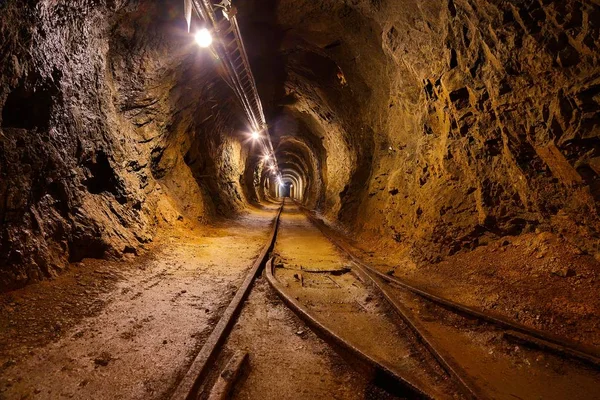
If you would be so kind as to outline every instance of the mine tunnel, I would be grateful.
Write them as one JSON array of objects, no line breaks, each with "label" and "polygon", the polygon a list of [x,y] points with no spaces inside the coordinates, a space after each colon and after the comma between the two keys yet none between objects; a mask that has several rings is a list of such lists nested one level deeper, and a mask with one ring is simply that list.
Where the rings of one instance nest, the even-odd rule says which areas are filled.
[{"label": "mine tunnel", "polygon": [[600,399],[600,2],[589,0],[0,0],[0,399]]}]

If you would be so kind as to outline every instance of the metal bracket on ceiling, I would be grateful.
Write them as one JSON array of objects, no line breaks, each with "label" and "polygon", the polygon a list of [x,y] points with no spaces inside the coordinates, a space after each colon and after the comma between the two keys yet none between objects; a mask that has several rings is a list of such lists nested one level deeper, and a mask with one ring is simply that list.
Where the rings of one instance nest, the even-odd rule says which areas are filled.
[{"label": "metal bracket on ceiling", "polygon": [[184,0],[184,7],[189,30],[191,23],[191,10],[193,9],[205,23],[215,37],[212,44],[215,53],[222,62],[226,75],[224,78],[235,94],[242,106],[249,121],[251,129],[256,132],[265,132],[259,136],[279,176],[279,170],[275,154],[255,80],[250,65],[237,20],[237,9],[232,5],[231,0],[222,0],[215,5],[211,0]]}]

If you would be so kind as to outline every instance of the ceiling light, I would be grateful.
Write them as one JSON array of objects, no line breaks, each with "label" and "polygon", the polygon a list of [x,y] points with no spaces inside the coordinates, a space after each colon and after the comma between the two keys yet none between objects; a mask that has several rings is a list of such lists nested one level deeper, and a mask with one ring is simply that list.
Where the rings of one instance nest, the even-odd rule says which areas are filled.
[{"label": "ceiling light", "polygon": [[253,140],[257,140],[260,136],[259,132],[255,131],[254,130],[251,134],[251,136]]},{"label": "ceiling light", "polygon": [[270,156],[269,154],[265,154],[263,157],[263,160],[266,162],[270,160]]},{"label": "ceiling light", "polygon": [[204,28],[200,30],[195,34],[195,39],[197,43],[200,47],[205,48],[209,47],[212,43],[213,39],[211,34],[208,29]]}]

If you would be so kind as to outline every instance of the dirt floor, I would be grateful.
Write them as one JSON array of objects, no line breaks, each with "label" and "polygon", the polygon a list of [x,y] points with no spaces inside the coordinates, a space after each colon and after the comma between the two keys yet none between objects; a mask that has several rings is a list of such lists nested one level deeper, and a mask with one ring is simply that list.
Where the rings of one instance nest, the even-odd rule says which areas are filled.
[{"label": "dirt floor", "polygon": [[596,369],[578,362],[525,346],[505,335],[506,331],[494,325],[484,323],[452,313],[406,290],[390,285],[385,285],[391,295],[398,299],[405,308],[405,313],[414,321],[418,322],[421,330],[429,342],[446,353],[447,358],[455,361],[469,378],[472,387],[487,398],[498,400],[529,399],[562,400],[571,398],[576,399],[600,399],[600,392],[596,389],[600,383],[600,374]]},{"label": "dirt floor", "polygon": [[276,207],[261,210],[254,210],[234,221],[229,221],[191,231],[170,232],[146,256],[117,262],[86,260],[55,280],[34,284],[23,289],[0,295],[0,399],[48,398],[110,399],[165,398],[182,375],[239,286],[267,240]]},{"label": "dirt floor", "polygon": [[552,333],[600,350],[600,262],[591,256],[583,254],[568,243],[564,238],[548,232],[531,233],[503,238],[478,247],[472,251],[456,254],[437,264],[414,264],[407,255],[392,248],[381,248],[376,241],[358,241],[333,229],[328,232],[343,240],[356,250],[354,254],[368,264],[383,272],[395,275],[418,287],[460,303],[498,314],[531,327]]},{"label": "dirt floor", "polygon": [[[145,255],[118,261],[84,260],[56,279],[0,295],[0,399],[54,398],[105,399],[167,399],[236,291],[267,239],[277,207],[272,206],[206,228],[166,232]],[[542,233],[506,238],[435,265],[418,267],[407,262],[397,263],[393,253],[359,251],[361,257],[384,272],[393,274],[457,301],[495,311],[538,328],[547,329],[589,344],[597,344],[599,300],[590,293],[597,284],[598,265],[594,260],[573,251],[552,235]],[[455,392],[442,370],[426,356],[379,296],[347,270],[351,264],[294,205],[286,205],[275,249],[277,264],[276,275],[290,293],[332,329],[366,351],[391,364],[404,369],[403,374],[450,398]],[[318,337],[282,303],[263,278],[259,277],[225,346],[222,358],[242,349],[249,353],[249,363],[235,390],[234,399],[390,398]],[[441,315],[401,293],[397,293],[427,328],[481,382],[497,371],[508,370],[495,378],[500,387],[487,386],[501,398],[546,391],[562,398],[561,390],[567,388],[569,393],[592,393],[597,378],[535,352],[503,343],[500,334]],[[518,280],[515,264],[527,272],[524,279]],[[545,324],[548,313],[555,313],[555,319]],[[553,383],[535,389],[537,382]]]}]

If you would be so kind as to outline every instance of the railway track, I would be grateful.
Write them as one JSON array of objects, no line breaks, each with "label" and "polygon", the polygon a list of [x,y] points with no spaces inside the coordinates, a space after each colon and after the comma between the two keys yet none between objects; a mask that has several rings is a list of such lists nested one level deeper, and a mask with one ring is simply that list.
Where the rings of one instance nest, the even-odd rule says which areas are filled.
[{"label": "railway track", "polygon": [[242,308],[244,300],[248,297],[254,281],[268,257],[269,254],[272,249],[276,239],[280,216],[282,212],[284,204],[282,203],[274,219],[271,234],[266,244],[258,257],[255,261],[244,281],[241,286],[236,292],[234,297],[200,351],[194,359],[187,372],[178,384],[170,398],[173,400],[178,400],[193,399],[197,398],[199,389],[205,379],[210,372],[218,356],[220,347],[222,346],[228,334],[235,323],[236,318]]},{"label": "railway track", "polygon": [[411,285],[398,278],[380,272],[364,263],[352,253],[348,246],[331,235],[327,226],[304,209],[305,214],[337,248],[349,258],[357,271],[368,279],[416,334],[445,369],[450,374],[475,398],[552,398],[561,399],[572,398],[591,399],[600,398],[600,394],[597,389],[600,385],[600,357],[597,351],[566,339],[528,327],[510,320],[459,304]]},{"label": "railway track", "polygon": [[[361,262],[341,243],[330,236],[322,223],[293,205],[282,204],[274,221],[272,235],[232,302],[173,394],[172,399],[229,398],[235,379],[248,355],[236,353],[221,374],[215,372],[219,364],[216,360],[262,266],[266,265],[266,276],[269,283],[284,303],[320,337],[371,380],[384,388],[388,398],[475,399],[579,398],[586,399],[600,398],[600,376],[596,354],[567,341],[451,302],[379,272]],[[213,391],[208,390],[216,380]]]},{"label": "railway track", "polygon": [[306,215],[334,245],[349,257],[356,266],[371,277],[375,277],[391,284],[397,286],[461,315],[469,316],[505,329],[511,332],[515,339],[528,343],[532,346],[539,347],[562,356],[575,359],[594,367],[600,368],[600,351],[552,334],[531,328],[498,315],[493,315],[477,309],[460,304],[409,284],[401,279],[381,272],[364,263],[341,241],[329,234],[329,228],[320,220],[311,215],[307,210],[301,207]]}]

